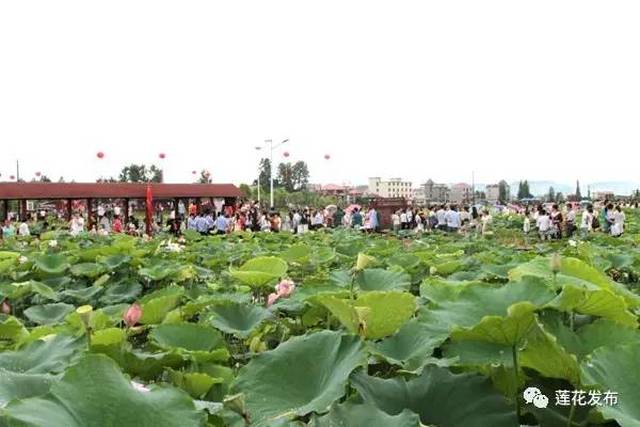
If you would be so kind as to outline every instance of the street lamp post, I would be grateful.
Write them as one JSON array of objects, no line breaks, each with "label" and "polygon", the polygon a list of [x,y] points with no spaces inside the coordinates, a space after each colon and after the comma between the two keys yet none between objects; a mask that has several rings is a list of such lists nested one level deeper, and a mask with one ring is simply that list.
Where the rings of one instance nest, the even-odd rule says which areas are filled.
[{"label": "street lamp post", "polygon": [[[274,166],[273,161],[273,151],[280,146],[289,141],[289,139],[285,139],[281,142],[274,146],[272,139],[266,139],[265,142],[265,148],[267,145],[269,150],[270,168],[270,209],[273,209],[274,205],[273,175]],[[260,204],[260,176],[258,176],[258,201]],[[263,147],[261,146],[256,146],[255,149],[260,151]]]}]

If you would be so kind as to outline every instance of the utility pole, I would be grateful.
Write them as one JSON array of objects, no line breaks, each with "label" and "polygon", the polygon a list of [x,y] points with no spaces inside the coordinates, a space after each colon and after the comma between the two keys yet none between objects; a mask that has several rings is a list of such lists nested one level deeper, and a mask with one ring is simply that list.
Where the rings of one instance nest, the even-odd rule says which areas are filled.
[{"label": "utility pole", "polygon": [[20,175],[19,160],[16,160],[16,182],[19,182],[20,180]]},{"label": "utility pole", "polygon": [[475,186],[475,174],[473,170],[472,171],[472,201],[474,206],[476,203]]}]

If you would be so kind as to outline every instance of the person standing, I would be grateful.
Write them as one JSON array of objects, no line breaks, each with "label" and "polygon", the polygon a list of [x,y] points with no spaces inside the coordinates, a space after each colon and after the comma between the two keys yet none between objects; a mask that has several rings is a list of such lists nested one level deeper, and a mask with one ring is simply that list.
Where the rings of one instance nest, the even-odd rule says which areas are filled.
[{"label": "person standing", "polygon": [[549,216],[542,206],[541,208],[540,206],[536,223],[541,240],[546,240],[550,237],[549,233],[551,226],[551,221]]},{"label": "person standing", "polygon": [[400,214],[399,216],[398,211],[394,211],[392,215],[391,216],[391,221],[393,229],[393,231],[397,233],[400,229],[401,225]]},{"label": "person standing", "polygon": [[436,212],[437,225],[437,229],[441,230],[442,231],[446,231],[447,229],[446,216],[447,212],[445,209],[445,205],[441,205],[439,209]]},{"label": "person standing", "polygon": [[586,209],[582,213],[580,229],[581,231],[581,238],[586,239],[591,231],[593,230],[594,214],[592,205],[588,205]]},{"label": "person standing", "polygon": [[624,213],[620,205],[617,205],[613,211],[613,220],[614,222],[612,228],[612,235],[617,237],[622,235],[624,232],[624,225],[626,218]]},{"label": "person standing", "polygon": [[363,218],[358,208],[355,208],[352,217],[352,222],[353,228],[358,229],[362,228],[363,224]]},{"label": "person standing", "polygon": [[451,206],[449,210],[446,212],[445,219],[448,232],[454,233],[458,232],[461,226],[461,218],[456,206]]},{"label": "person standing", "polygon": [[216,234],[221,235],[223,235],[227,233],[228,227],[228,219],[226,215],[222,213],[220,213],[217,218],[216,217],[215,224]]},{"label": "person standing", "polygon": [[566,234],[568,238],[572,237],[576,229],[575,220],[576,222],[576,212],[575,207],[573,204],[569,204],[568,209],[568,211],[566,215]]}]

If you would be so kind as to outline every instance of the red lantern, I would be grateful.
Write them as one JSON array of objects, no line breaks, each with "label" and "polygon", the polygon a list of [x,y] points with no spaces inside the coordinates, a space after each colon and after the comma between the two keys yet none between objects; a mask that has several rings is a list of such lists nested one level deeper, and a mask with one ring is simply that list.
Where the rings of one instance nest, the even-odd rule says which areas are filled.
[{"label": "red lantern", "polygon": [[194,169],[192,172],[193,175],[197,174],[197,173]]},{"label": "red lantern", "polygon": [[11,175],[10,178],[10,180],[15,180],[15,176],[13,175]]},{"label": "red lantern", "polygon": [[325,160],[329,160],[330,159],[330,155],[329,154],[325,154],[324,157]]},{"label": "red lantern", "polygon": [[105,155],[104,152],[100,151],[99,152],[98,151],[96,155],[99,159],[103,159]]},{"label": "red lantern", "polygon": [[165,159],[166,155],[165,153],[159,153],[159,158],[161,159]]},{"label": "red lantern", "polygon": [[283,154],[284,157],[289,157],[290,155],[291,154],[287,151],[286,150]]},{"label": "red lantern", "polygon": [[41,171],[40,173],[39,171],[34,174],[38,177],[42,176],[41,175]]}]

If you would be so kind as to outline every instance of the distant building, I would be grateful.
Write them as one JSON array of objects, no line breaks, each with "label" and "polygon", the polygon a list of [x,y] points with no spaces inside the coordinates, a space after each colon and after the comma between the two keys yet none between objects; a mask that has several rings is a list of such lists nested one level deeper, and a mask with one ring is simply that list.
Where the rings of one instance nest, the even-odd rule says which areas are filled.
[{"label": "distant building", "polygon": [[430,179],[421,186],[424,188],[424,204],[437,203],[447,203],[450,199],[450,191],[449,187],[445,184],[434,183],[434,181]]},{"label": "distant building", "polygon": [[615,195],[613,191],[595,191],[591,193],[592,200],[598,201],[613,200],[615,199]]},{"label": "distant building", "polygon": [[368,193],[374,194],[379,197],[386,198],[402,197],[408,199],[412,196],[412,184],[408,181],[404,181],[400,178],[392,178],[388,181],[384,181],[378,177],[369,177]]},{"label": "distant building", "polygon": [[510,186],[504,181],[498,182],[500,183],[487,185],[485,189],[486,197],[487,202],[492,203],[497,203],[500,199],[500,187],[502,184],[505,188],[506,201],[510,200]]},{"label": "distant building", "polygon": [[472,202],[473,196],[473,190],[471,185],[464,183],[459,183],[451,186],[450,197],[450,202],[458,204],[467,204]]}]

